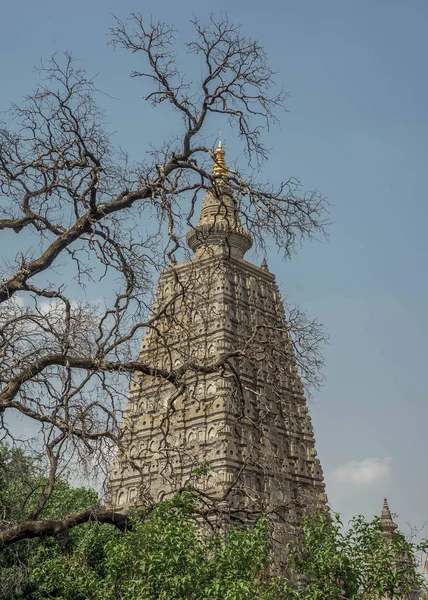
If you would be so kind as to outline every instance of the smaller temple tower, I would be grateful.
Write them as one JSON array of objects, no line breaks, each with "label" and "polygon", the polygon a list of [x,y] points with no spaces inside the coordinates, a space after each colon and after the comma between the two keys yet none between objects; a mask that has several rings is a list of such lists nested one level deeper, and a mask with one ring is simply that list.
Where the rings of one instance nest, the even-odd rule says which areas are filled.
[{"label": "smaller temple tower", "polygon": [[392,540],[394,533],[398,526],[392,519],[392,516],[389,507],[388,503],[387,498],[384,498],[383,506],[381,514],[381,529],[384,536],[386,540]]},{"label": "smaller temple tower", "polygon": [[[397,529],[398,529],[398,525],[393,521],[387,498],[384,498],[380,521],[382,534],[387,541],[391,542]],[[416,589],[409,593],[407,595],[403,600],[420,600],[421,596],[420,590]],[[405,566],[405,560],[398,558],[395,562],[394,567],[398,568],[401,566]],[[386,596],[384,600],[390,600]]]}]

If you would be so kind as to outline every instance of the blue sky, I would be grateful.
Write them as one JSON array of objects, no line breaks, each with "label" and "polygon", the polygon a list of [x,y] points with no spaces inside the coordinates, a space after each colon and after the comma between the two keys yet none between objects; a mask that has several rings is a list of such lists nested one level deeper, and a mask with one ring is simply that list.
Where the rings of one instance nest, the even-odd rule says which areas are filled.
[{"label": "blue sky", "polygon": [[[2,3],[2,34],[0,38],[0,110],[30,91],[36,82],[33,66],[38,57],[48,57],[57,50],[71,50],[90,74],[97,74],[109,130],[114,131],[116,141],[138,156],[150,142],[157,143],[169,134],[175,122],[164,113],[153,114],[142,101],[140,83],[127,77],[132,67],[130,57],[107,46],[107,29],[113,23],[112,13],[124,18],[133,10],[174,22],[184,36],[189,30],[188,19],[194,14],[203,20],[212,11],[227,11],[231,20],[242,22],[245,34],[259,38],[266,47],[279,81],[290,94],[280,127],[274,128],[266,139],[273,152],[261,175],[274,183],[290,176],[300,177],[306,188],[317,188],[330,199],[332,223],[329,242],[307,244],[291,262],[285,262],[271,249],[269,267],[276,275],[284,296],[291,302],[297,302],[324,323],[331,337],[326,352],[326,384],[310,405],[331,505],[346,517],[359,512],[369,515],[380,512],[383,495],[387,495],[403,529],[407,520],[418,526],[428,519],[427,436],[428,413],[427,382],[428,297],[426,224],[428,219],[427,183],[428,85],[426,73],[428,4],[423,0],[334,1],[330,0],[205,2],[160,0],[152,5],[132,0],[93,2],[24,1]],[[233,160],[234,139],[224,139]],[[217,130],[207,132],[215,138]]]}]

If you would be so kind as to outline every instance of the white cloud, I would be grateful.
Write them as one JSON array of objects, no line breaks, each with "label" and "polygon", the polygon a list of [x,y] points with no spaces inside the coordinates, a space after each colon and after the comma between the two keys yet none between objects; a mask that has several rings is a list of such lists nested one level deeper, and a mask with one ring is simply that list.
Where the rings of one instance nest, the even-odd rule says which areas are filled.
[{"label": "white cloud", "polygon": [[391,471],[392,457],[386,457],[382,459],[378,458],[367,458],[360,461],[352,461],[344,465],[337,467],[333,472],[333,476],[339,483],[349,483],[359,485],[372,485],[385,480],[390,476]]},{"label": "white cloud", "polygon": [[3,306],[6,306],[10,308],[13,307],[18,308],[22,308],[25,304],[25,302],[23,297],[18,295],[19,294],[15,294],[7,300],[2,303]]}]

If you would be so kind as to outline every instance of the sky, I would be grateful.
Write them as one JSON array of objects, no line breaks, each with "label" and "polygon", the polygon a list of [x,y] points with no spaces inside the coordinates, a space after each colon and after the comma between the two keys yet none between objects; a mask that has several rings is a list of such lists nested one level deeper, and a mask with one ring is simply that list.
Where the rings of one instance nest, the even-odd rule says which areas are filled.
[{"label": "sky", "polygon": [[[108,129],[114,132],[114,139],[137,157],[152,143],[159,143],[175,127],[171,116],[155,114],[142,102],[140,83],[129,78],[133,58],[108,46],[107,31],[113,23],[113,14],[125,19],[133,10],[174,23],[183,38],[190,32],[189,20],[194,14],[203,21],[211,13],[227,12],[230,20],[242,23],[244,34],[260,39],[267,51],[279,82],[289,93],[280,127],[273,128],[264,140],[273,151],[260,176],[274,183],[294,175],[309,189],[318,188],[330,201],[330,240],[309,242],[288,262],[270,248],[268,259],[284,297],[324,323],[331,340],[325,350],[325,385],[309,401],[320,459],[322,463],[331,507],[348,519],[352,514],[378,515],[385,495],[402,529],[428,521],[427,435],[428,413],[427,380],[428,296],[426,223],[428,219],[427,185],[428,81],[426,74],[428,3],[424,0],[358,0],[263,0],[219,0],[215,2],[159,0],[152,4],[130,0],[56,2],[49,0],[15,2],[3,0],[0,45],[0,111],[8,108],[10,101],[17,102],[35,86],[34,62],[58,51],[69,50],[97,80]],[[223,140],[230,153],[238,147],[231,138]],[[207,132],[215,141],[217,130]]]}]

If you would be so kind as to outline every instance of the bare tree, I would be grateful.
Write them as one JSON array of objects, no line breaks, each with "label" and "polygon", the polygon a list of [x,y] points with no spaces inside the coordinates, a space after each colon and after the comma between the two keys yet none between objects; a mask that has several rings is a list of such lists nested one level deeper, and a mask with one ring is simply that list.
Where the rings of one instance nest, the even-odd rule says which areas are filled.
[{"label": "bare tree", "polygon": [[[219,178],[212,174],[213,148],[203,144],[213,114],[240,137],[249,162],[247,168],[229,170],[228,185],[239,200],[239,216],[261,250],[269,238],[289,257],[303,240],[326,233],[326,201],[316,192],[304,193],[294,177],[274,185],[259,183],[250,165],[263,162],[269,153],[262,142],[262,132],[276,121],[276,112],[283,104],[286,95],[275,87],[274,75],[261,44],[242,35],[240,26],[212,17],[206,26],[194,19],[194,36],[186,48],[204,64],[205,73],[201,81],[193,82],[178,70],[175,30],[162,22],[148,22],[138,13],[125,22],[117,20],[111,31],[111,44],[141,56],[141,69],[132,73],[132,77],[150,79],[151,89],[146,98],[153,107],[166,101],[184,125],[183,134],[168,140],[157,150],[145,139],[146,152],[134,163],[127,154],[113,147],[97,104],[95,83],[74,62],[72,56],[55,57],[40,66],[41,85],[20,106],[14,105],[9,113],[10,128],[3,124],[0,134],[1,231],[19,236],[20,248],[18,255],[4,257],[0,289],[1,315],[0,348],[0,409],[2,433],[18,445],[22,442],[10,426],[9,414],[18,414],[34,426],[36,442],[43,446],[50,466],[49,484],[41,493],[36,507],[22,524],[2,524],[0,543],[9,544],[26,537],[52,535],[92,517],[124,526],[123,517],[110,511],[72,515],[59,524],[37,520],[53,489],[58,472],[70,465],[107,472],[115,446],[121,445],[121,422],[128,386],[134,372],[171,383],[177,391],[186,385],[187,372],[214,373],[233,365],[232,359],[249,353],[248,344],[216,360],[160,367],[136,357],[142,333],[151,330],[168,344],[163,321],[174,318],[165,305],[151,312],[155,280],[166,266],[188,252],[182,231],[195,227],[195,206],[202,192],[219,189]],[[292,312],[289,331],[304,378],[315,383],[322,360],[317,345],[325,337],[316,323],[305,322],[297,309]],[[85,297],[96,298],[97,283],[105,278],[112,284],[109,296],[101,301],[86,301]],[[76,299],[76,285],[82,292]]]}]

